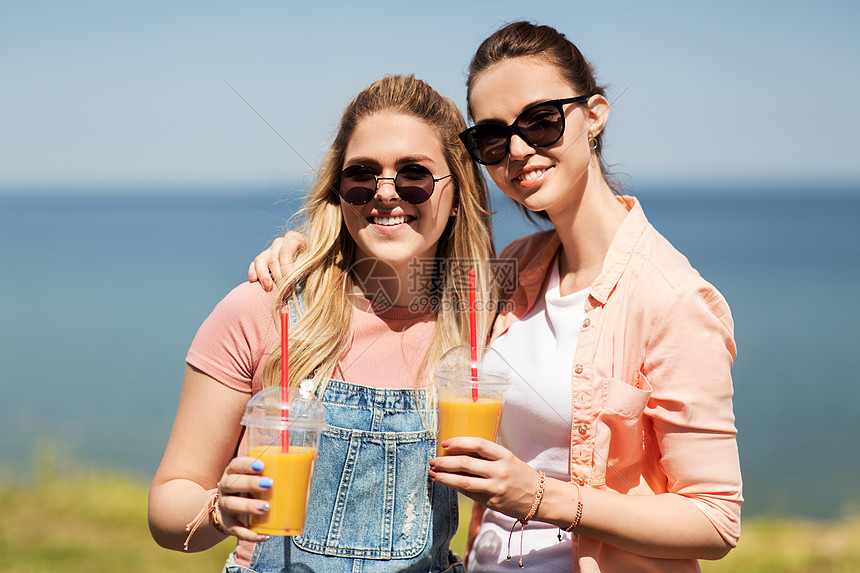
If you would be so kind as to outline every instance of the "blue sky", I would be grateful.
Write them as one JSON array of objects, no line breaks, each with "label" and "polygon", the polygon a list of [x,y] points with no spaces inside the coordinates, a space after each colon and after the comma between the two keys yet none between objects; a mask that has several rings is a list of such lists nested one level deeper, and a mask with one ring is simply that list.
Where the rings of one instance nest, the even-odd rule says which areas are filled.
[{"label": "blue sky", "polygon": [[[414,73],[464,107],[466,65],[479,42],[503,23],[525,18],[556,26],[575,42],[592,62],[613,103],[604,149],[609,161],[634,184],[689,183],[732,186],[761,182],[860,185],[860,46],[855,29],[860,19],[860,3],[854,2],[653,2],[303,2],[214,2],[0,1],[0,191],[34,185],[68,188],[87,186],[168,188],[183,185],[241,189],[309,180],[334,132],[341,110],[356,92],[385,73]],[[225,83],[231,84],[296,150],[289,149]]]}]

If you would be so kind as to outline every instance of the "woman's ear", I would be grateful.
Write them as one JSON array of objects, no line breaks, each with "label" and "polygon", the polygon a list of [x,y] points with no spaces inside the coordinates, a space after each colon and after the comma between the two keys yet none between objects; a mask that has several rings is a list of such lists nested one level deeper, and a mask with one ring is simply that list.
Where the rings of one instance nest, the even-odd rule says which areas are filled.
[{"label": "woman's ear", "polygon": [[609,111],[610,107],[609,103],[603,95],[595,94],[587,101],[588,113],[588,117],[590,124],[588,131],[594,138],[602,132],[608,119]]}]

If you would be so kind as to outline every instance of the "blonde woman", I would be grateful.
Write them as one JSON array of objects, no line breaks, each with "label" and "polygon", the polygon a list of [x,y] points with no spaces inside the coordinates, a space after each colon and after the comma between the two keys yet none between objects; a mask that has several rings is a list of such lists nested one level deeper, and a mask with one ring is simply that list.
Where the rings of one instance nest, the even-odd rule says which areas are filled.
[{"label": "blonde woman", "polygon": [[[477,268],[481,334],[488,334],[494,297],[486,264],[493,254],[486,191],[482,177],[457,138],[466,125],[456,106],[416,78],[390,75],[362,91],[347,108],[303,209],[307,246],[287,280],[269,294],[247,282],[226,296],[202,325],[189,350],[179,407],[173,431],[150,491],[149,522],[153,538],[167,548],[201,551],[231,535],[239,540],[225,571],[426,572],[463,571],[463,564],[449,555],[448,545],[457,527],[456,494],[429,481],[427,472],[435,447],[434,433],[424,414],[430,402],[430,368],[447,348],[468,342],[468,314],[459,311],[469,283],[458,275],[466,266]],[[277,315],[286,303],[302,312],[290,331],[290,385],[311,379],[326,409],[327,431],[321,442],[305,533],[297,537],[263,537],[246,528],[248,515],[268,512],[268,505],[247,495],[280,485],[260,476],[261,462],[244,456],[240,420],[250,395],[278,382],[280,357]],[[209,517],[189,539],[186,527],[204,507]]]}]

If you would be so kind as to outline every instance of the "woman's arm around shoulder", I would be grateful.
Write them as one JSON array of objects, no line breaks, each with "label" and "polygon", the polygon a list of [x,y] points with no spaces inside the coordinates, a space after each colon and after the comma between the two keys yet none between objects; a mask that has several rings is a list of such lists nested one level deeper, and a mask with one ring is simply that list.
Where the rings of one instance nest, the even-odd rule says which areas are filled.
[{"label": "woman's arm around shoulder", "polygon": [[267,292],[273,290],[276,285],[293,270],[295,260],[298,255],[305,248],[307,241],[305,236],[295,231],[288,231],[285,235],[274,240],[271,246],[259,254],[249,266],[248,275],[250,282],[259,282],[261,287]]}]

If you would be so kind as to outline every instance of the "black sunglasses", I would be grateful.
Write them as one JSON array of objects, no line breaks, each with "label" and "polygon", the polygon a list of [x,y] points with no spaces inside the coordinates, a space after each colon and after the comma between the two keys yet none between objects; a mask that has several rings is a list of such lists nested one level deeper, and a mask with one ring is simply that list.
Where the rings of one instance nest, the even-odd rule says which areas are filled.
[{"label": "black sunglasses", "polygon": [[556,143],[564,133],[565,123],[563,105],[587,101],[592,96],[578,96],[539,103],[527,108],[509,125],[492,122],[482,123],[469,128],[460,134],[460,138],[465,145],[472,158],[479,163],[486,165],[493,165],[502,161],[509,152],[511,135],[516,134],[532,147],[545,147]]},{"label": "black sunglasses", "polygon": [[378,177],[370,168],[360,165],[353,165],[344,169],[339,176],[337,187],[338,193],[343,200],[352,205],[363,205],[371,201],[375,195],[380,181],[386,180],[393,181],[396,192],[401,199],[410,204],[419,204],[428,200],[434,191],[436,182],[453,176],[451,174],[435,179],[429,169],[419,164],[407,164],[399,169],[395,177]]}]

